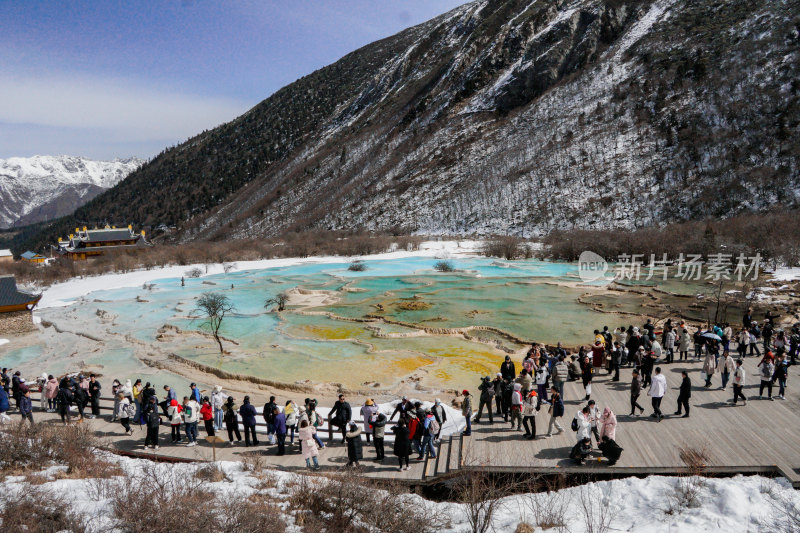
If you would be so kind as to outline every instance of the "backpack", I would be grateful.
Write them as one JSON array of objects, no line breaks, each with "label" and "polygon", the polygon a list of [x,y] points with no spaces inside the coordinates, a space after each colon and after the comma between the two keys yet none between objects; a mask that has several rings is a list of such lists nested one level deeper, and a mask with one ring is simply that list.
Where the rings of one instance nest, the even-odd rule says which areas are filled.
[{"label": "backpack", "polygon": [[439,432],[440,428],[439,424],[436,420],[435,418],[432,418],[429,423],[428,430],[429,434],[433,435],[431,436],[436,436]]},{"label": "backpack", "polygon": [[135,405],[128,403],[130,404],[127,404],[124,411],[128,418],[132,418],[135,417],[136,413],[136,407]]},{"label": "backpack", "polygon": [[578,423],[576,418],[575,417],[572,421],[571,428],[573,431],[577,432],[579,428]]}]

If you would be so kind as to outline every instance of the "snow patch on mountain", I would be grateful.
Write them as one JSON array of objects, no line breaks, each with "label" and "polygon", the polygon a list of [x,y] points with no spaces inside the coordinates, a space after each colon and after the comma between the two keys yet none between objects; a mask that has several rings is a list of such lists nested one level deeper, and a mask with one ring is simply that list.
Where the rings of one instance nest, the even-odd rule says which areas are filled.
[{"label": "snow patch on mountain", "polygon": [[114,186],[143,164],[143,160],[137,158],[117,159],[110,161],[99,161],[77,156],[52,156],[14,157],[0,160],[0,227],[10,227],[22,219],[26,224],[66,214],[104,190]]}]

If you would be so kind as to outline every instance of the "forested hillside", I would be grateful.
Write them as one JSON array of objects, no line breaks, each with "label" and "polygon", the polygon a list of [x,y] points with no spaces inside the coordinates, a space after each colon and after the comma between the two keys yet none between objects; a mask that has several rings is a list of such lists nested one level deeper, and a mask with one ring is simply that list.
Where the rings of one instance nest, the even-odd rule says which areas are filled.
[{"label": "forested hillside", "polygon": [[800,0],[560,0],[478,0],[431,21],[361,49],[283,89],[232,122],[165,151],[119,185],[37,236],[38,243],[74,225],[75,221],[178,225],[177,240],[240,238],[311,229],[391,229],[424,233],[540,235],[555,229],[634,227],[762,210],[779,205],[796,208],[800,195],[798,165]]}]

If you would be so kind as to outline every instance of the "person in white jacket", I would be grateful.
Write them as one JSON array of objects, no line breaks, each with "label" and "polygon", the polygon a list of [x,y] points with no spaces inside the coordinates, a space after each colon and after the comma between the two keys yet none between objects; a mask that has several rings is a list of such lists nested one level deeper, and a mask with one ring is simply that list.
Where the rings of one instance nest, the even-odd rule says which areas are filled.
[{"label": "person in white jacket", "polygon": [[576,426],[577,424],[577,435],[576,433],[577,442],[581,442],[585,439],[591,439],[592,432],[591,427],[591,419],[590,408],[586,405],[582,410],[577,412],[575,416]]},{"label": "person in white jacket", "polygon": [[750,342],[750,334],[747,328],[743,327],[737,336],[737,344],[738,342],[737,350],[739,354],[739,358],[745,357],[747,352],[747,348]]},{"label": "person in white jacket", "polygon": [[600,435],[598,429],[598,422],[600,418],[600,411],[596,404],[595,400],[590,400],[587,405],[589,409],[589,417],[592,434],[593,433],[598,444],[600,443]]},{"label": "person in white jacket", "polygon": [[135,406],[133,406],[129,398],[125,396],[122,392],[117,394],[118,405],[115,414],[124,428],[127,435],[132,435],[132,430],[130,424],[130,420],[135,414]]},{"label": "person in white jacket", "polygon": [[720,364],[721,374],[722,383],[721,390],[726,390],[727,384],[729,382],[731,375],[736,371],[736,365],[734,360],[730,355],[729,351],[723,351],[723,359]]},{"label": "person in white jacket", "polygon": [[578,441],[569,453],[570,459],[574,459],[576,463],[581,464],[588,457],[592,450],[592,446],[591,429],[592,425],[589,419],[589,408],[585,407],[575,415],[575,419],[572,421],[573,427],[577,432],[577,437]]},{"label": "person in white jacket", "polygon": [[654,411],[650,417],[657,418],[659,422],[664,418],[660,408],[662,400],[666,392],[667,384],[666,379],[663,375],[659,366],[655,370],[655,375],[652,377],[650,387],[648,391]]},{"label": "person in white jacket", "polygon": [[540,399],[535,391],[531,391],[526,397],[523,403],[522,411],[523,423],[525,430],[523,437],[532,440],[536,438],[536,423],[535,419],[540,403]]},{"label": "person in white jacket", "polygon": [[732,402],[735,406],[739,397],[743,400],[743,405],[746,405],[746,398],[742,391],[745,384],[745,371],[742,365],[743,363],[742,359],[738,359],[736,362],[736,369],[733,375],[733,384],[734,396]]},{"label": "person in white jacket", "polygon": [[224,414],[223,407],[227,399],[228,395],[223,392],[221,386],[217,385],[211,394],[211,398],[210,398],[214,416],[214,429],[220,432],[223,428],[223,424]]},{"label": "person in white jacket", "polygon": [[674,359],[675,344],[677,337],[675,330],[670,327],[664,334],[664,349],[666,353],[666,363],[671,364]]},{"label": "person in white jacket", "polygon": [[197,444],[197,429],[200,411],[200,405],[195,400],[185,396],[183,400],[183,409],[182,413],[185,425],[185,432],[188,440],[187,447],[196,446]]}]

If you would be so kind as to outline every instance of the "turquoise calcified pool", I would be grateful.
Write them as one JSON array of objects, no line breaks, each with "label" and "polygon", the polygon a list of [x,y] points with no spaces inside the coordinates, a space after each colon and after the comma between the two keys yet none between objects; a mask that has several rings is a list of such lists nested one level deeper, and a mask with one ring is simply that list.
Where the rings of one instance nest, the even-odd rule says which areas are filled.
[{"label": "turquoise calcified pool", "polygon": [[[205,365],[283,382],[306,380],[342,383],[350,387],[373,386],[388,387],[410,377],[430,386],[457,387],[472,382],[477,374],[494,373],[507,353],[521,353],[528,341],[574,345],[589,342],[593,328],[630,323],[626,314],[601,313],[578,301],[589,289],[577,286],[576,265],[532,260],[504,261],[482,258],[452,260],[457,272],[438,273],[433,268],[436,258],[411,258],[394,260],[365,260],[365,272],[348,271],[348,263],[310,263],[293,266],[222,274],[187,280],[183,287],[179,278],[160,279],[144,287],[96,291],[67,308],[72,319],[100,330],[105,343],[84,359],[108,369],[125,367],[123,360],[133,358],[132,351],[147,356],[148,351],[170,352]],[[185,331],[198,330],[201,321],[192,317],[196,298],[204,292],[218,292],[230,298],[236,311],[224,319],[221,334],[232,342],[225,342],[226,353],[222,356],[210,339],[195,335],[161,336],[163,325],[175,326]],[[320,297],[279,314],[265,310],[264,301],[290,289],[314,293]],[[639,295],[595,296],[587,297],[610,308],[617,299],[625,313],[648,312],[650,303]],[[26,352],[5,355],[16,358],[32,356]]]}]

